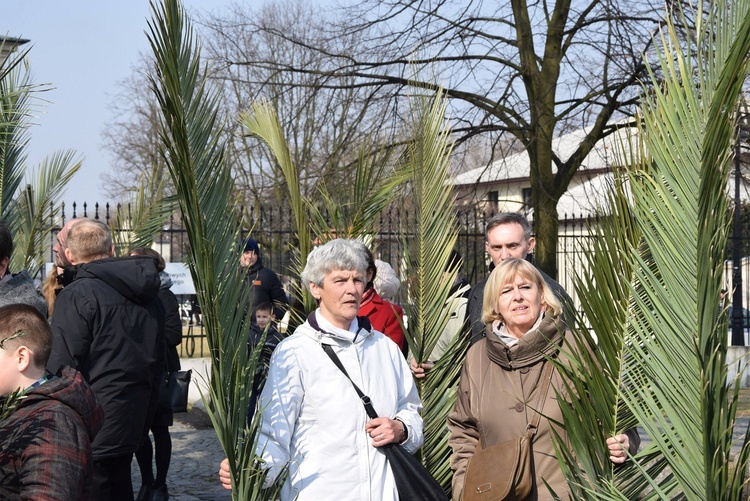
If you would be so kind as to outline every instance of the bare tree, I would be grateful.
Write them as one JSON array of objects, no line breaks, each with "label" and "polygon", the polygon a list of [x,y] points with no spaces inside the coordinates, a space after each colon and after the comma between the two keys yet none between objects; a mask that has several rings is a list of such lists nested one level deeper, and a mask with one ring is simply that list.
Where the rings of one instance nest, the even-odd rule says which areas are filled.
[{"label": "bare tree", "polygon": [[165,165],[162,155],[163,146],[158,135],[159,119],[159,108],[148,86],[146,71],[151,61],[144,57],[139,66],[135,67],[131,76],[119,83],[120,91],[111,99],[111,109],[112,119],[102,133],[103,144],[109,151],[112,158],[114,168],[101,175],[105,191],[108,196],[121,201],[139,190],[143,181],[143,186],[152,189],[162,186],[167,192],[158,195],[166,195],[172,192],[171,184],[162,183],[165,179]]},{"label": "bare tree", "polygon": [[[529,153],[538,265],[555,276],[558,223],[557,202],[596,141],[614,131],[613,120],[632,113],[646,69],[642,54],[650,48],[652,32],[660,21],[663,4],[646,0],[558,0],[494,2],[475,0],[365,0],[342,7],[337,16],[327,12],[322,36],[316,31],[314,36],[305,30],[291,30],[275,25],[256,25],[257,35],[294,45],[315,57],[315,63],[271,53],[248,53],[231,64],[260,68],[277,78],[281,87],[316,87],[307,82],[321,82],[324,89],[337,91],[369,89],[373,95],[388,96],[398,117],[398,101],[421,89],[432,91],[441,87],[451,101],[452,132],[459,143],[482,134],[492,137],[492,143],[507,133],[515,137]],[[577,148],[566,157],[557,156],[552,147],[554,136],[572,128],[586,127],[587,134]]]},{"label": "bare tree", "polygon": [[[282,203],[284,177],[264,144],[249,136],[237,119],[240,111],[248,109],[253,101],[266,100],[273,105],[285,131],[294,163],[299,168],[302,194],[314,197],[321,186],[334,195],[340,191],[333,188],[342,183],[350,183],[355,170],[352,166],[363,145],[389,141],[393,131],[390,95],[379,89],[356,88],[356,78],[335,79],[335,85],[331,84],[325,57],[315,50],[279,37],[276,33],[295,33],[322,44],[326,34],[322,19],[314,5],[298,0],[270,3],[256,11],[236,5],[228,15],[202,17],[201,24],[207,40],[206,54],[211,61],[211,78],[220,83],[224,93],[223,106],[232,136],[228,153],[238,184],[245,192],[247,203]],[[307,73],[285,73],[274,64],[246,64],[247,61],[283,61],[314,70]],[[337,46],[346,52],[360,45],[359,36],[355,33],[337,38]]]}]

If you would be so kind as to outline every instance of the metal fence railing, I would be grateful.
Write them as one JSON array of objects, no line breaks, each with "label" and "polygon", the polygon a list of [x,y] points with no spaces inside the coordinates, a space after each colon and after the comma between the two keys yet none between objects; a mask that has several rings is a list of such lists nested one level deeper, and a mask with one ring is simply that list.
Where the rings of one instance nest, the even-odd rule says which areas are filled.
[{"label": "metal fence railing", "polygon": [[[292,213],[287,209],[260,208],[248,210],[251,235],[260,243],[264,266],[276,271],[283,279],[294,280],[296,276],[293,264],[293,249],[295,245]],[[574,285],[576,275],[584,271],[586,263],[583,251],[596,236],[589,232],[587,220],[571,215],[564,215],[560,219],[558,243],[558,280],[572,298],[576,307],[580,308]],[[486,276],[489,263],[484,248],[484,227],[492,214],[476,210],[458,210],[456,214],[459,229],[456,248],[463,258],[462,276],[472,284]],[[408,237],[413,228],[409,212],[395,209],[380,216],[375,234],[369,236],[377,258],[389,263],[404,282],[404,237]],[[186,254],[188,242],[179,214],[174,214],[165,224],[153,247],[169,262],[183,262]],[[181,356],[208,356],[202,325],[195,314],[191,314],[192,297],[179,297],[185,328],[185,333]],[[68,218],[87,217],[101,219],[108,224],[113,222],[116,210],[128,210],[120,206],[73,204],[71,208],[62,207],[58,229]],[[750,257],[745,257],[741,264],[743,284],[742,289],[743,306],[750,310]],[[744,218],[742,233],[745,247],[750,249],[750,218]],[[726,288],[732,290],[732,263],[728,259],[725,263]],[[54,231],[50,241],[50,262],[56,235]],[[729,250],[733,244],[730,235]]]}]

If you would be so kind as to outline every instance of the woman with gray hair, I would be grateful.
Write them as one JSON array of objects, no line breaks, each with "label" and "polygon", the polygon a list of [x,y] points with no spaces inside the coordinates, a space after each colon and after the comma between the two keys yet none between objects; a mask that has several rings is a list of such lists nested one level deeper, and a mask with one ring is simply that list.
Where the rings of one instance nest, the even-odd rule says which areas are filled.
[{"label": "woman with gray hair", "polygon": [[[260,398],[261,424],[258,453],[270,470],[264,487],[269,487],[286,465],[290,470],[282,489],[281,500],[356,499],[399,500],[396,484],[385,455],[379,448],[390,443],[400,443],[412,454],[422,445],[421,403],[408,366],[396,345],[379,332],[372,330],[366,318],[357,316],[364,288],[367,263],[357,241],[337,239],[317,248],[309,254],[301,279],[318,303],[318,307],[296,331],[278,345],[271,359],[268,378]],[[352,385],[352,381],[368,396],[381,417],[369,419],[362,403]],[[227,488],[232,488],[228,464],[225,459],[220,470],[221,483]],[[326,349],[332,349],[350,377],[350,381],[327,354]]]}]

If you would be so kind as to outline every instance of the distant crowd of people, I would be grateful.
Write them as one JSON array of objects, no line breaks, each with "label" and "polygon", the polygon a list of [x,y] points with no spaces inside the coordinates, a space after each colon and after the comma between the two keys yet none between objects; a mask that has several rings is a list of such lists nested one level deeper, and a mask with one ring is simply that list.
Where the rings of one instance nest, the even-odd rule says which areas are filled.
[{"label": "distant crowd of people", "polygon": [[[533,437],[533,487],[528,499],[568,498],[569,492],[554,451],[553,434],[565,438],[565,427],[554,392],[565,388],[559,373],[548,365],[551,356],[564,363],[572,341],[566,324],[572,303],[562,286],[533,265],[530,259],[535,243],[528,221],[521,214],[503,213],[489,219],[484,246],[491,261],[489,275],[472,287],[461,277],[461,255],[452,250],[444,277],[453,276],[446,308],[451,314],[427,360],[417,364],[406,341],[403,309],[395,303],[400,283],[392,269],[359,240],[335,239],[312,250],[299,280],[318,305],[292,333],[278,324],[291,306],[277,273],[263,266],[260,244],[253,238],[244,239],[237,259],[243,274],[243,312],[248,321],[247,349],[259,356],[246,419],[258,418],[258,454],[268,471],[265,488],[275,483],[284,471],[280,499],[399,499],[395,478],[381,447],[397,443],[413,454],[423,445],[422,408],[415,381],[426,376],[456,340],[470,345],[461,371],[456,403],[445,424],[452,450],[453,499],[462,499],[467,464],[477,451],[522,436],[537,415],[543,416]],[[169,374],[181,369],[177,348],[182,340],[182,318],[162,256],[145,246],[130,250],[127,257],[115,257],[110,229],[101,221],[83,218],[70,220],[57,234],[53,268],[40,293],[27,272],[12,273],[7,269],[14,246],[8,226],[0,222],[0,395],[16,408],[0,418],[0,499],[167,500],[173,411],[159,404],[159,392]],[[619,465],[638,449],[640,439],[633,429],[609,438],[610,461]],[[131,462],[136,457],[143,485],[136,496],[131,481]],[[232,488],[231,467],[226,459],[220,466],[219,479],[228,490]],[[368,396],[379,417],[369,417],[352,383]],[[201,322],[198,302],[191,307],[190,321]]]}]

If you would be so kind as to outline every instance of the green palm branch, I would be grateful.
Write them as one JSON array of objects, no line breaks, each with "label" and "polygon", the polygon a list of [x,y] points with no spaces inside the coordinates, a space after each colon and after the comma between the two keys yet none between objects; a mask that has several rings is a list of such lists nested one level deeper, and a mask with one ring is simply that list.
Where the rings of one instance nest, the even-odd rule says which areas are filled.
[{"label": "green palm branch", "polygon": [[[312,241],[309,215],[307,209],[307,203],[301,191],[298,168],[294,165],[284,134],[277,116],[271,104],[267,102],[253,102],[250,111],[241,115],[241,120],[249,132],[263,140],[268,146],[279,165],[285,180],[289,196],[288,203],[292,212],[294,221],[294,227],[297,237],[297,246],[292,249],[292,262],[298,276],[304,268],[307,256],[312,249]],[[310,295],[305,293],[305,288],[298,282],[295,286],[295,296],[303,306],[304,312],[312,311],[315,307],[313,299]],[[292,320],[294,324],[299,324],[303,319],[298,317]],[[299,311],[291,313],[299,315]]]},{"label": "green palm branch", "polygon": [[68,150],[54,154],[43,160],[36,170],[29,177],[26,186],[17,197],[14,208],[13,224],[11,228],[14,239],[15,250],[12,257],[11,270],[26,269],[32,277],[37,276],[47,259],[48,245],[53,227],[59,212],[59,201],[65,187],[79,170],[81,163],[74,151]]},{"label": "green palm branch", "polygon": [[276,493],[261,490],[264,475],[254,460],[257,438],[254,427],[246,427],[246,416],[257,357],[248,357],[246,317],[241,306],[246,298],[238,263],[242,221],[235,208],[238,204],[230,170],[225,160],[225,145],[220,139],[221,126],[218,120],[218,94],[207,86],[200,65],[200,46],[179,0],[165,0],[160,6],[152,4],[153,18],[149,25],[148,37],[155,56],[155,74],[149,78],[161,110],[160,135],[164,144],[163,157],[175,188],[190,246],[187,258],[202,310],[212,363],[208,393],[203,398],[222,447],[228,458],[233,478],[233,499],[272,499]]},{"label": "green palm branch", "polygon": [[[427,361],[453,312],[445,304],[456,305],[455,301],[447,302],[458,269],[448,269],[449,258],[457,240],[457,226],[453,211],[454,200],[451,192],[446,187],[450,174],[449,166],[452,147],[445,119],[445,101],[439,93],[434,96],[417,98],[414,102],[411,139],[402,158],[400,169],[409,181],[405,189],[405,196],[410,198],[414,208],[414,221],[409,222],[411,228],[404,240],[407,269],[408,301],[405,307],[408,319],[406,336],[410,351],[417,363]],[[445,421],[455,402],[455,387],[466,349],[465,338],[457,336],[435,366],[418,385],[423,404],[424,440],[422,459],[427,468],[448,493],[451,483],[451,472],[448,461],[450,454]]]},{"label": "green palm branch", "polygon": [[[588,338],[595,360],[578,355],[569,376],[596,373],[581,387],[571,378],[570,390],[586,391],[587,398],[574,399],[565,421],[574,456],[566,453],[564,443],[557,446],[576,499],[631,499],[638,493],[642,498],[739,499],[749,458],[747,440],[735,462],[729,461],[738,387],[727,387],[726,320],[719,306],[723,259],[731,213],[725,193],[731,154],[733,111],[737,109],[742,83],[748,72],[746,56],[750,47],[750,2],[739,0],[709,6],[688,43],[678,37],[670,19],[661,37],[660,69],[664,76],[644,98],[641,134],[648,154],[626,170],[633,203],[627,204],[621,191],[615,198],[618,202],[611,217],[601,221],[605,241],[594,251],[587,276],[578,285],[599,345],[594,347],[591,337],[579,324],[580,338]],[[623,469],[610,466],[603,440],[637,421],[653,441]]]},{"label": "green palm branch", "polygon": [[26,162],[34,94],[40,88],[32,83],[26,60],[28,49],[11,55],[4,61],[0,61],[0,215],[8,225],[13,235],[15,248],[10,265],[11,270],[27,269],[31,276],[37,276],[46,258],[49,239],[58,212],[59,198],[67,184],[82,165],[73,151],[63,151],[44,159],[35,171],[27,176],[26,183],[22,183],[28,168]]},{"label": "green palm branch", "polygon": [[[122,255],[130,249],[138,247],[151,246],[162,229],[165,222],[178,206],[176,197],[164,197],[165,178],[142,176],[137,190],[126,199],[124,203],[118,205],[112,224],[112,228],[117,228],[113,235],[115,250],[115,255]],[[152,179],[152,184],[147,180]]]},{"label": "green palm branch", "polygon": [[34,89],[25,61],[18,56],[10,55],[12,59],[3,64],[4,70],[0,71],[4,77],[0,79],[0,213],[13,229],[15,215],[12,207],[22,181],[26,162],[26,152],[30,137],[29,128],[32,109],[32,93]]},{"label": "green palm branch", "polygon": [[[375,154],[369,142],[364,141],[357,161],[354,165],[355,171],[354,183],[350,186],[345,186],[334,196],[324,187],[319,188],[318,197],[313,199],[303,196],[300,188],[299,173],[293,162],[278,118],[270,103],[258,102],[253,104],[251,112],[244,114],[242,120],[249,132],[263,140],[271,150],[283,173],[289,194],[289,202],[293,215],[299,243],[294,251],[293,262],[298,275],[304,267],[306,257],[312,247],[312,235],[324,242],[332,238],[365,238],[373,233],[377,221],[382,212],[395,198],[401,179],[390,166],[390,151],[385,149]],[[304,306],[304,311],[311,311],[315,306],[311,296],[305,293],[301,284],[297,284],[295,294]]]}]

